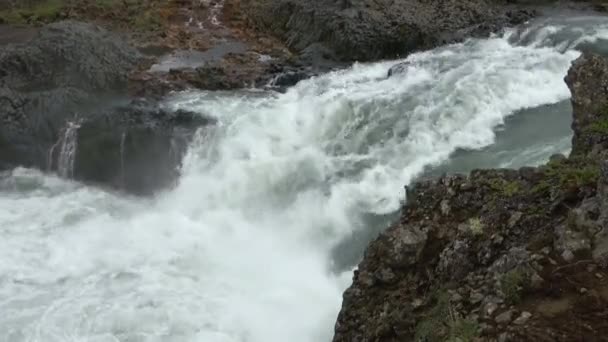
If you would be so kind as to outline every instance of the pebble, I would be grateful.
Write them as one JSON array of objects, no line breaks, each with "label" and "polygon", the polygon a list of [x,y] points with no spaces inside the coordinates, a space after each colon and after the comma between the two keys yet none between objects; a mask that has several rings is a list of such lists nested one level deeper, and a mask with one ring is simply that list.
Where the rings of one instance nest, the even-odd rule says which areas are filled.
[{"label": "pebble", "polygon": [[521,313],[521,314],[514,322],[514,324],[518,325],[522,325],[526,323],[532,316],[532,314],[528,312],[525,311]]},{"label": "pebble", "polygon": [[508,340],[508,333],[504,332],[505,333],[500,334],[498,338],[498,342],[507,342]]},{"label": "pebble", "polygon": [[498,305],[496,303],[490,302],[492,303],[487,303],[484,308],[484,313],[488,316],[492,316],[494,312],[498,309]]},{"label": "pebble", "polygon": [[588,291],[587,289],[583,287],[584,288],[580,288],[579,292],[582,294],[584,294],[588,292]]},{"label": "pebble", "polygon": [[573,261],[575,257],[572,251],[571,251],[567,249],[561,254],[561,256],[565,262],[571,262]]},{"label": "pebble", "polygon": [[600,273],[596,273],[595,276],[595,277],[599,279],[603,279],[604,276]]},{"label": "pebble", "polygon": [[510,323],[512,319],[513,313],[511,310],[509,310],[500,314],[495,318],[495,322],[499,324],[505,324]]}]

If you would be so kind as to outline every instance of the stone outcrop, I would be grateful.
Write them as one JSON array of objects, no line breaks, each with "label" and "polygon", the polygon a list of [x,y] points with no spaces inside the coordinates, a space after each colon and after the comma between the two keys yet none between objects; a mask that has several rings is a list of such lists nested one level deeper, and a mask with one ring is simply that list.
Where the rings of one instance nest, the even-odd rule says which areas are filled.
[{"label": "stone outcrop", "polygon": [[47,25],[27,43],[6,45],[0,51],[0,169],[8,169],[18,166],[31,167],[58,172],[63,176],[99,183],[142,194],[151,192],[167,184],[175,173],[188,139],[200,125],[208,124],[208,120],[191,113],[163,111],[153,104],[130,103],[125,97],[129,73],[141,60],[139,53],[122,39],[97,26],[78,22],[68,21]]},{"label": "stone outcrop", "polygon": [[574,63],[574,67],[570,69],[566,78],[572,93],[572,101],[573,109],[576,114],[573,119],[572,127],[574,133],[572,154],[584,154],[605,150],[608,146],[608,60],[596,55],[584,55]]},{"label": "stone outcrop", "polygon": [[346,61],[366,61],[404,56],[413,51],[424,49],[474,36],[484,36],[507,25],[520,23],[530,18],[532,13],[519,10],[510,11],[494,2],[482,0],[401,1],[339,0],[333,1],[315,0],[304,2],[292,0],[240,0],[240,7],[250,26],[264,32],[268,32],[284,41],[288,47],[296,51],[315,55],[322,59]]},{"label": "stone outcrop", "polygon": [[608,286],[606,282],[608,278],[608,160],[605,143],[608,132],[600,129],[608,116],[602,109],[608,99],[608,60],[594,55],[583,55],[573,65],[566,79],[573,95],[574,121],[573,154],[569,157],[555,156],[547,164],[537,168],[526,167],[518,170],[477,170],[468,175],[452,175],[417,183],[407,190],[407,204],[403,207],[401,218],[369,245],[348,289],[335,328],[334,341],[600,341],[608,334]]},{"label": "stone outcrop", "polygon": [[128,73],[138,62],[138,52],[104,30],[92,25],[76,22],[61,22],[46,26],[28,43],[7,45],[0,50],[0,137],[2,147],[0,154],[0,164],[5,168],[17,165],[42,168],[46,166],[46,157],[48,150],[58,138],[58,133],[63,127],[66,121],[77,113],[84,113],[84,110],[95,106],[100,97],[107,96],[125,89]]}]

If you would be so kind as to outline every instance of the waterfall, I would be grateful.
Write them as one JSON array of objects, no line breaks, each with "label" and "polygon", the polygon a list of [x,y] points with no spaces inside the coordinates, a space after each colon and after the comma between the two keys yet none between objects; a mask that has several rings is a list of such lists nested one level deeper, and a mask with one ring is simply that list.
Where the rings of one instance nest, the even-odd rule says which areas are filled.
[{"label": "waterfall", "polygon": [[50,147],[48,154],[48,160],[47,169],[51,172],[53,169],[56,149],[59,148],[56,168],[57,172],[61,177],[68,178],[72,178],[74,171],[74,164],[77,148],[78,129],[82,126],[78,120],[73,122],[67,122],[65,127],[61,130],[58,141]]},{"label": "waterfall", "polygon": [[125,143],[127,133],[125,131],[121,133],[120,148],[120,154],[121,174],[121,186],[124,187],[125,181],[124,165]]},{"label": "waterfall", "polygon": [[[568,47],[580,40],[598,47],[608,40],[608,19],[570,18],[531,23],[522,30],[512,30],[503,35],[470,40],[411,55],[405,60],[361,64],[301,81],[283,93],[260,91],[191,91],[173,94],[164,105],[213,116],[217,124],[199,130],[186,152],[175,148],[176,158],[185,153],[177,186],[149,198],[134,197],[28,169],[15,169],[0,184],[0,341],[21,342],[285,342],[330,342],[343,291],[352,279],[352,267],[382,221],[399,209],[405,195],[404,187],[429,169],[457,159],[462,168],[528,165],[567,148],[570,133],[569,92],[562,78],[579,52]],[[49,166],[65,177],[72,176],[80,123],[71,120],[50,152]],[[131,146],[133,137],[123,133],[121,140],[121,162],[136,163]],[[398,62],[407,62],[403,72],[387,77],[388,70]],[[116,141],[122,132],[114,131]],[[16,186],[1,186],[9,181]]]}]

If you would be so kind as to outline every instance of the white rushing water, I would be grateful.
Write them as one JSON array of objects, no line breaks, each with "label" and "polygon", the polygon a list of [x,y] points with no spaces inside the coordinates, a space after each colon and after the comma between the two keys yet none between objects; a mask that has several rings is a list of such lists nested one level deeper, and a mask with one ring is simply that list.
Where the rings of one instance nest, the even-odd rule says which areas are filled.
[{"label": "white rushing water", "polygon": [[[218,126],[201,131],[185,159],[179,185],[153,199],[137,199],[64,180],[32,170],[18,169],[0,179],[0,341],[73,342],[157,341],[248,342],[313,342],[330,340],[343,291],[352,277],[350,267],[335,267],[335,248],[344,240],[367,229],[362,217],[395,212],[403,199],[403,187],[428,168],[445,163],[456,150],[481,150],[493,144],[506,119],[524,109],[568,100],[569,94],[563,78],[572,60],[579,55],[569,42],[597,43],[608,30],[608,20],[570,22],[562,19],[529,28],[525,34],[470,41],[410,56],[408,72],[387,79],[386,72],[395,62],[360,65],[302,82],[284,94],[261,92],[194,92],[175,95],[166,105],[194,110],[218,118]],[[543,141],[543,127],[538,127],[533,138],[539,147],[521,154],[541,160],[565,148]],[[514,152],[495,162],[516,166]]]}]

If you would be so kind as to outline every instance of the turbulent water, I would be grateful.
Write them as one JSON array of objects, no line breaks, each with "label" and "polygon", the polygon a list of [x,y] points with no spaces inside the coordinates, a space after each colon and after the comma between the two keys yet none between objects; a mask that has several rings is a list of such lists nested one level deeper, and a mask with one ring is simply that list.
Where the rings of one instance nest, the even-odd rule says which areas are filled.
[{"label": "turbulent water", "polygon": [[544,20],[490,39],[473,40],[410,56],[408,71],[387,79],[387,71],[396,61],[361,65],[305,81],[281,95],[264,91],[179,93],[166,106],[185,108],[218,118],[218,126],[202,130],[186,156],[179,185],[153,199],[132,198],[27,169],[16,169],[0,180],[0,341],[88,341],[316,342],[330,340],[342,293],[365,243],[399,207],[404,198],[403,186],[422,174],[450,170],[467,171],[474,167],[517,166],[542,163],[552,153],[569,151],[570,93],[562,80],[572,60],[579,55],[576,47],[602,51],[608,37],[608,20],[601,18],[569,17]]}]

